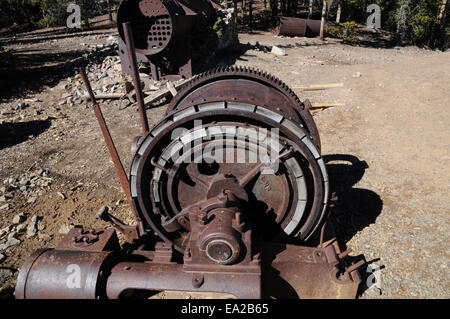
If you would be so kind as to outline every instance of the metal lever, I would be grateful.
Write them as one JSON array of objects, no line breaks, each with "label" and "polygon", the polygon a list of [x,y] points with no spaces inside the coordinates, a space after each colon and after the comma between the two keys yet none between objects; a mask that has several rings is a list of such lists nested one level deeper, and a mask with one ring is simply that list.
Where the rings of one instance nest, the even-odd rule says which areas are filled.
[{"label": "metal lever", "polygon": [[123,234],[128,242],[131,243],[139,238],[139,233],[137,225],[133,226],[127,225],[117,218],[109,213],[108,214],[108,209],[105,205],[95,216],[95,219],[99,221],[103,221],[107,222],[115,229]]}]

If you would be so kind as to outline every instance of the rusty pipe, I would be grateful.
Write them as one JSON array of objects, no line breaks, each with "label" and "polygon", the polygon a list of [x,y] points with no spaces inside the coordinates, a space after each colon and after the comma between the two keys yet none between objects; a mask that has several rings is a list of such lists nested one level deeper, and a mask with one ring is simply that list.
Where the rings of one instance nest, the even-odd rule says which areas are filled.
[{"label": "rusty pipe", "polygon": [[273,30],[273,34],[280,36],[315,36],[319,35],[320,31],[320,27],[321,21],[317,20],[297,18],[287,17],[280,17],[277,25]]},{"label": "rusty pipe", "polygon": [[77,251],[50,249],[42,249],[37,251],[26,260],[19,273],[15,290],[15,299],[93,299],[104,298],[104,292],[102,292],[104,268],[107,263],[107,258],[112,252],[104,252]]},{"label": "rusty pipe", "polygon": [[[133,290],[159,291],[166,290],[198,292],[206,292],[229,293],[239,298],[254,299],[261,298],[261,284],[260,271],[245,271],[241,268],[235,271],[219,271],[211,269],[205,272],[194,272],[184,270],[184,265],[171,262],[139,262],[119,261],[127,258],[126,256],[109,251],[98,252],[79,250],[42,249],[37,251],[28,258],[20,270],[14,296],[18,299],[101,299],[105,298],[114,299],[126,296],[126,292]],[[240,283],[236,286],[236,281]]]},{"label": "rusty pipe", "polygon": [[195,272],[183,270],[183,264],[169,263],[162,263],[122,262],[113,267],[106,283],[106,294],[108,298],[113,299],[119,298],[125,294],[127,290],[139,290],[158,291],[167,290],[193,292],[206,292],[229,293],[239,298],[252,299],[256,299],[261,298],[261,282],[260,273],[246,273],[242,271],[237,271],[233,272],[227,271],[222,272],[218,271]]}]

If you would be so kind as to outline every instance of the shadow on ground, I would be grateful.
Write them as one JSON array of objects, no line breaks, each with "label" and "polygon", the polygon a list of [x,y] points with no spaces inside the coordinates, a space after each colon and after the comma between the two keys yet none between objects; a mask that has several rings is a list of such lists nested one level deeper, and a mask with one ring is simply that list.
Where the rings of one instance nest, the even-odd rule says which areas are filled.
[{"label": "shadow on ground", "polygon": [[73,50],[65,52],[51,52],[47,53],[43,50],[21,50],[14,52],[13,62],[14,64],[13,69],[6,74],[0,74],[0,100],[13,98],[24,97],[30,94],[35,93],[42,92],[46,86],[54,87],[63,79],[74,75],[78,72],[76,67],[85,66],[90,62],[97,61],[102,61],[104,57],[118,54],[115,49],[107,49],[103,51]]},{"label": "shadow on ground", "polygon": [[[367,163],[352,155],[336,154],[323,156],[326,164],[330,181],[330,187],[331,191],[336,193],[337,197],[330,214],[330,220],[343,252],[347,249],[346,244],[355,234],[374,223],[381,212],[383,207],[383,202],[379,195],[371,190],[353,187],[362,179],[365,171],[368,167]],[[367,261],[359,270],[362,279],[362,283],[359,287],[358,296],[370,287],[367,285],[376,284],[372,281],[373,277],[373,271],[377,271],[380,269],[374,269],[372,264],[380,259]],[[363,255],[349,257],[349,264],[366,259]]]},{"label": "shadow on ground", "polygon": [[12,123],[6,123],[0,124],[0,151],[4,148],[10,147],[23,142],[29,139],[41,134],[48,129],[51,125],[51,120],[38,120],[40,121],[35,121]]}]

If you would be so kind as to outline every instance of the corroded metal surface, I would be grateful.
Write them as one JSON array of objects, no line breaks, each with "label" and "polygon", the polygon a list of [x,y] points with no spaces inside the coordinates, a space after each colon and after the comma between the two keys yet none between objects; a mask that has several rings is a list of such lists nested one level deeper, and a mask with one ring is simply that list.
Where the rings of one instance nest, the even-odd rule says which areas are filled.
[{"label": "corroded metal surface", "polygon": [[[131,291],[150,291],[169,290],[228,293],[240,298],[354,298],[360,281],[357,269],[364,261],[349,265],[343,260],[348,252],[341,253],[335,241],[332,245],[324,223],[328,210],[329,191],[327,170],[320,152],[320,141],[316,127],[309,112],[309,101],[302,102],[283,82],[264,72],[245,68],[221,68],[198,76],[183,87],[170,104],[163,119],[141,137],[135,138],[128,188],[137,222],[137,226],[128,226],[103,210],[95,217],[108,222],[117,230],[123,233],[129,242],[120,248],[115,230],[74,228],[55,249],[41,250],[32,255],[20,270],[16,292],[16,298],[120,298],[129,296]],[[93,97],[96,113],[116,164],[120,161],[97,104]],[[302,243],[320,231],[319,247],[292,245],[286,242]],[[119,176],[125,172],[117,166]]]},{"label": "corroded metal surface", "polygon": [[304,19],[300,18],[286,17],[279,17],[279,20],[276,26],[273,30],[273,34],[281,36],[292,36],[290,37],[298,36],[302,37],[303,36],[315,36],[319,35],[321,22],[320,20]]},{"label": "corroded metal surface", "polygon": [[123,23],[129,23],[132,31],[138,62],[149,62],[151,66],[151,74],[154,81],[163,76],[173,76],[178,74],[186,79],[192,75],[190,49],[190,36],[193,28],[197,22],[201,21],[207,25],[214,24],[215,12],[210,0],[194,0],[190,1],[174,0],[125,0],[120,5],[117,16],[117,22],[119,34],[119,54],[121,58],[123,71],[129,73],[133,62],[128,57],[126,45],[126,31],[122,27]]}]

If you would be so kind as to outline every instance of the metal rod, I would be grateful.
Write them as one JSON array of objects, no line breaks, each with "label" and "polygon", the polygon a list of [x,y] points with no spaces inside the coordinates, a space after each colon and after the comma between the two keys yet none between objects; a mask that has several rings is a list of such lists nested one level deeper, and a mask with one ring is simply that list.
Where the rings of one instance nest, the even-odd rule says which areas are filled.
[{"label": "metal rod", "polygon": [[116,148],[109,131],[102,113],[93,92],[89,81],[86,75],[84,68],[80,68],[80,73],[83,80],[86,86],[89,95],[93,104],[93,108],[98,121],[106,143],[116,169],[117,174],[119,178],[123,189],[126,195],[128,201],[131,207],[133,207],[132,204],[130,188],[128,179],[119,156]]},{"label": "metal rod", "polygon": [[147,116],[145,109],[144,97],[142,89],[138,70],[137,65],[137,60],[136,56],[134,43],[131,26],[131,23],[127,22],[122,24],[124,32],[125,37],[125,41],[127,48],[131,71],[136,97],[140,115],[141,123],[142,128],[145,136],[149,132],[149,128]]},{"label": "metal rod", "polygon": [[360,267],[365,264],[365,260],[361,260],[356,263],[348,267],[346,270],[347,273],[350,273],[354,271]]}]

